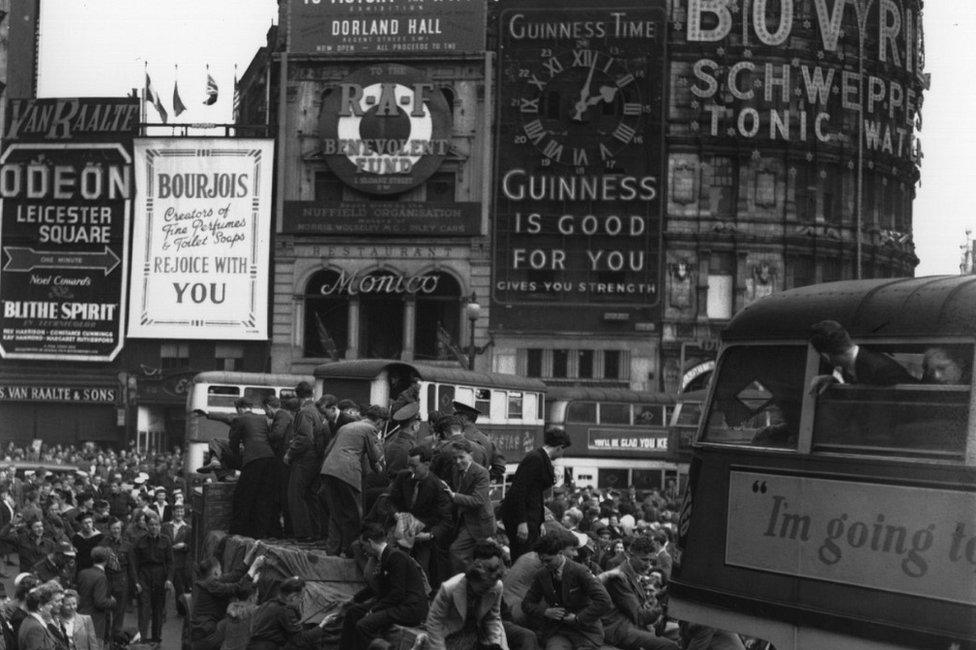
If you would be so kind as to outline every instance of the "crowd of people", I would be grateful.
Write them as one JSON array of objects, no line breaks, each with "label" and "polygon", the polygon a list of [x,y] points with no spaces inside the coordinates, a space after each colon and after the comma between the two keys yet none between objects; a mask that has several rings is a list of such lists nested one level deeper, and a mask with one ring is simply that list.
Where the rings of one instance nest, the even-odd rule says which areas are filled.
[{"label": "crowd of people", "polygon": [[[632,487],[617,491],[557,486],[554,463],[571,444],[566,432],[554,427],[545,432],[542,446],[525,455],[500,503],[492,500],[492,488],[504,478],[505,460],[477,425],[480,413],[471,405],[454,401],[448,413],[432,413],[422,422],[414,389],[399,395],[389,410],[375,405],[364,407],[329,394],[313,399],[311,386],[302,383],[284,404],[272,396],[261,405],[238,399],[235,418],[199,410],[197,416],[223,420],[230,426],[227,443],[215,443],[204,472],[240,471],[233,500],[231,531],[255,537],[283,537],[323,545],[328,554],[359,561],[368,585],[312,630],[304,630],[294,606],[303,586],[301,577],[285,581],[251,614],[248,649],[290,645],[316,647],[332,634],[343,649],[379,647],[392,625],[420,628],[428,648],[598,648],[611,645],[625,650],[687,648],[743,648],[737,635],[670,621],[665,612],[678,505],[676,485],[640,494]],[[253,575],[216,576],[217,566],[199,567],[207,579],[205,615],[194,615],[190,634],[193,650],[214,650],[227,641],[219,626],[236,630],[253,584]]]},{"label": "crowd of people", "polygon": [[[185,506],[181,450],[149,456],[129,451],[101,450],[92,445],[18,448],[11,444],[2,451],[5,463],[0,465],[0,551],[7,559],[6,565],[20,568],[0,610],[0,646],[5,650],[97,650],[114,641],[123,643],[133,638],[161,642],[168,592],[180,608],[179,597],[189,592],[192,584],[189,565],[190,527]],[[126,614],[135,600],[139,638],[124,627]],[[16,553],[17,563],[8,560]]]}]

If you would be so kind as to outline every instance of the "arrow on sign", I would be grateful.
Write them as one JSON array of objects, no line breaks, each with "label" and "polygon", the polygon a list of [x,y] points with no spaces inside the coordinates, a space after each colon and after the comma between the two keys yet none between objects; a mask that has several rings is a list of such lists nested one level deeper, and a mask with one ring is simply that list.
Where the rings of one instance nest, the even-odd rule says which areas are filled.
[{"label": "arrow on sign", "polygon": [[71,269],[69,270],[90,269],[103,270],[106,276],[119,265],[120,259],[107,245],[102,252],[37,251],[27,247],[8,246],[3,249],[8,256],[8,260],[3,269],[11,272],[28,272],[38,268]]}]

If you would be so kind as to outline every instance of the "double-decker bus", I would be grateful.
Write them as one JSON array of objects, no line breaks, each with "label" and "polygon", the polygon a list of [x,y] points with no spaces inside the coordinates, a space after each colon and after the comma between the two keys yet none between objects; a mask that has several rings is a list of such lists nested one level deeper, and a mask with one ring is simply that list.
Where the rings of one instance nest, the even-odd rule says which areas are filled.
[{"label": "double-decker bus", "polygon": [[[955,648],[976,646],[976,421],[971,377],[976,339],[976,277],[960,276],[829,283],[785,291],[752,304],[735,316],[726,330],[696,441],[680,520],[676,564],[670,589],[670,615],[676,618],[769,641],[776,649]],[[900,384],[881,386],[860,382],[840,374],[808,343],[812,325],[828,319],[842,324],[858,347],[858,357],[885,355],[907,371]],[[950,362],[955,370],[939,374],[932,369]]]},{"label": "double-decker bus", "polygon": [[453,367],[377,359],[362,359],[336,362],[320,365],[314,371],[317,395],[332,394],[340,398],[348,398],[362,404],[390,405],[403,392],[419,381],[418,398],[421,416],[425,421],[431,411],[438,411],[446,415],[453,413],[452,402],[460,401],[482,412],[475,425],[491,439],[506,458],[507,471],[513,472],[524,455],[540,444],[543,430],[546,386],[541,381],[509,374],[477,372]]},{"label": "double-decker bus", "polygon": [[227,424],[193,415],[194,410],[201,409],[208,412],[229,415],[236,415],[235,402],[241,398],[249,398],[259,409],[266,397],[273,396],[285,399],[294,395],[294,389],[299,382],[305,381],[314,386],[314,378],[310,376],[278,374],[216,371],[198,373],[193,379],[187,393],[187,415],[184,464],[186,476],[191,476],[194,471],[201,466],[210,441],[228,436]]},{"label": "double-decker bus", "polygon": [[687,465],[676,463],[669,453],[668,424],[675,402],[674,397],[665,394],[643,393],[625,389],[592,387],[549,387],[547,394],[548,425],[564,428],[573,442],[560,462],[577,486],[610,487],[621,488],[632,485],[642,490],[665,487],[670,480],[679,481],[679,475],[685,475]]}]

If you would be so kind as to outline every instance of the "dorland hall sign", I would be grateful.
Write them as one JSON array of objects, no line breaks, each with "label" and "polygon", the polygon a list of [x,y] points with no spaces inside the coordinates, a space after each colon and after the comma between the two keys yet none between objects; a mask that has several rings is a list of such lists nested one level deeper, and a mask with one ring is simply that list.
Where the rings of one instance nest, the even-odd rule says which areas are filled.
[{"label": "dorland hall sign", "polygon": [[347,184],[362,192],[387,195],[404,192],[424,182],[438,169],[449,150],[451,128],[449,107],[444,96],[420,70],[401,65],[388,63],[369,66],[358,70],[342,81],[323,101],[320,122],[322,153],[333,172]]}]

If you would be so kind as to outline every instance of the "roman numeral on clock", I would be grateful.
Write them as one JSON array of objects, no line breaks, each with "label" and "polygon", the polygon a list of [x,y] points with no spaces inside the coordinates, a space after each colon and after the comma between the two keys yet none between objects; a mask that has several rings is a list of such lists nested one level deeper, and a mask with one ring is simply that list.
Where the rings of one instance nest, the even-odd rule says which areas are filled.
[{"label": "roman numeral on clock", "polygon": [[520,98],[520,104],[519,108],[521,113],[539,113],[539,97],[532,99]]},{"label": "roman numeral on clock", "polygon": [[544,155],[559,162],[560,162],[564,147],[554,140],[550,140],[546,145],[543,151]]},{"label": "roman numeral on clock", "polygon": [[620,88],[622,88],[627,85],[634,81],[634,75],[628,73],[620,77],[615,80],[615,84]]},{"label": "roman numeral on clock", "polygon": [[623,105],[622,114],[630,116],[640,115],[642,111],[642,105],[638,102],[628,102]]},{"label": "roman numeral on clock", "polygon": [[533,144],[538,144],[546,135],[546,131],[539,119],[533,121],[524,125],[523,128],[526,134]]},{"label": "roman numeral on clock", "polygon": [[573,67],[589,67],[594,64],[594,60],[597,56],[597,53],[591,50],[585,49],[573,51]]},{"label": "roman numeral on clock", "polygon": [[543,64],[546,69],[549,73],[550,77],[553,77],[557,74],[563,71],[563,66],[557,58],[553,57]]},{"label": "roman numeral on clock", "polygon": [[630,142],[636,134],[636,130],[628,125],[621,123],[619,123],[611,135],[616,139],[626,144]]},{"label": "roman numeral on clock", "polygon": [[573,148],[573,166],[585,166],[589,164],[587,153],[585,149],[581,149]]}]

